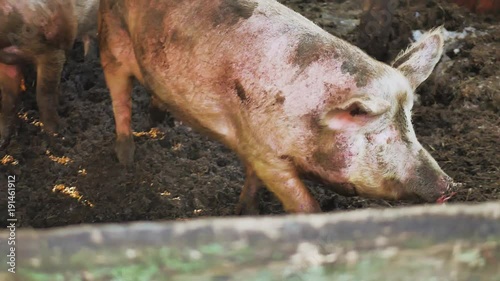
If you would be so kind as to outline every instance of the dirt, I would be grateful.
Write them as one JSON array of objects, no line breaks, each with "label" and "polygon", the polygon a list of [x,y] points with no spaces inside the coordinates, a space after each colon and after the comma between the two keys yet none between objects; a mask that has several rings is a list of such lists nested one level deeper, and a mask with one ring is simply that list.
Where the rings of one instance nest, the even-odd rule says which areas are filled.
[{"label": "dirt", "polygon": [[[82,45],[77,42],[64,69],[59,111],[64,126],[60,135],[52,138],[45,135],[37,124],[39,117],[35,100],[33,74],[27,80],[27,91],[23,94],[18,132],[7,149],[0,152],[2,181],[6,182],[6,175],[16,175],[16,214],[19,226],[41,228],[84,223],[107,222],[124,222],[138,220],[173,220],[209,216],[229,216],[233,214],[244,179],[242,167],[235,154],[218,143],[198,134],[178,121],[168,119],[151,129],[148,110],[149,97],[141,86],[134,87],[133,104],[133,127],[136,133],[136,157],[134,165],[127,169],[119,165],[114,154],[114,123],[110,100],[98,59],[83,61]],[[428,29],[443,24],[447,30],[460,32],[467,27],[475,27],[477,36],[457,40],[449,49],[431,78],[417,89],[420,101],[413,109],[413,119],[418,138],[436,159],[445,171],[464,186],[450,202],[478,202],[498,200],[500,196],[500,181],[498,149],[500,145],[500,62],[500,31],[499,16],[476,15],[443,1],[402,1],[394,11],[387,45],[377,47],[389,61],[410,42],[411,30]],[[361,5],[356,1],[301,1],[283,0],[285,4],[306,16],[330,32],[356,44],[361,31],[356,27]],[[369,207],[382,208],[407,205],[411,203],[343,197],[314,183],[307,182],[325,212],[332,212]],[[263,191],[260,204],[262,214],[283,214],[282,206],[269,192]],[[360,46],[367,49],[373,45],[363,42]],[[7,222],[2,217],[0,224]],[[3,210],[0,218],[7,214]]]}]

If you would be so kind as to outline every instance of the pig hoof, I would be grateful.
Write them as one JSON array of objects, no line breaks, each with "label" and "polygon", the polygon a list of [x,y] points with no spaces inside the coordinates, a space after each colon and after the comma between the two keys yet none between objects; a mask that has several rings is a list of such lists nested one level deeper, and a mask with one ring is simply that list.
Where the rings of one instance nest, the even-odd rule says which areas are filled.
[{"label": "pig hoof", "polygon": [[250,204],[247,202],[239,202],[236,207],[235,214],[239,216],[248,216],[259,215],[260,212],[259,211],[258,204]]},{"label": "pig hoof", "polygon": [[115,147],[115,152],[117,156],[119,163],[125,166],[130,166],[134,161],[135,145],[132,136],[131,136],[121,139],[117,139]]}]

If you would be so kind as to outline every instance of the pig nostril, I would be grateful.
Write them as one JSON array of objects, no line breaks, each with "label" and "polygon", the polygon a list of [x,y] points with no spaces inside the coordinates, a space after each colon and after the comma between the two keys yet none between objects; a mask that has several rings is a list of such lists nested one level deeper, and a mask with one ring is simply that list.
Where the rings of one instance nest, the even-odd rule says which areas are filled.
[{"label": "pig nostril", "polygon": [[445,184],[446,188],[443,190],[448,191],[455,189],[457,183],[455,183],[451,177],[447,176],[446,176],[442,179]]}]

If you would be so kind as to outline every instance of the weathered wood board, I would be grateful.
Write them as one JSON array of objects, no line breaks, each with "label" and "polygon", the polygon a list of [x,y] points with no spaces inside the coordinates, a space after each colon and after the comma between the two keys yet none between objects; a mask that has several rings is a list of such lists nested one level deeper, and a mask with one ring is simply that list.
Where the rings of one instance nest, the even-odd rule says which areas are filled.
[{"label": "weathered wood board", "polygon": [[475,205],[425,206],[378,210],[373,209],[312,215],[293,215],[269,217],[225,218],[209,218],[185,221],[141,222],[126,224],[105,224],[81,225],[50,229],[17,229],[16,234],[16,275],[6,271],[9,231],[0,231],[0,281],[117,280],[143,281],[156,280],[211,280],[215,281],[246,280],[292,280],[296,281],[327,280],[482,280],[500,280],[500,201]]}]

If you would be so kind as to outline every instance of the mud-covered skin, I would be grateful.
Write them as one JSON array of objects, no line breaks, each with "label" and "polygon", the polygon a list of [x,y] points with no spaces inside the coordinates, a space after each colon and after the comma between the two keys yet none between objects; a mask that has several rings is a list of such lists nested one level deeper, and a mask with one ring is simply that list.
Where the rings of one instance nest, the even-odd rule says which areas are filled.
[{"label": "mud-covered skin", "polygon": [[441,55],[443,40],[439,30],[433,31],[406,51],[414,53],[396,69],[372,59],[357,48],[331,35],[300,15],[274,1],[234,1],[229,4],[223,0],[199,1],[103,0],[100,7],[99,24],[101,61],[113,103],[117,137],[116,151],[119,161],[126,165],[133,161],[134,148],[131,127],[131,91],[133,77],[147,87],[176,117],[233,149],[247,165],[246,181],[237,211],[253,213],[257,208],[255,198],[260,181],[279,198],[288,212],[318,212],[321,208],[298,177],[303,175],[320,179],[344,194],[392,199],[419,198],[434,202],[443,195],[451,184],[451,180],[417,141],[411,122],[413,91],[430,74]]},{"label": "mud-covered skin", "polygon": [[[20,91],[20,79],[22,75],[18,66],[26,64],[34,64],[37,74],[37,102],[40,113],[40,118],[45,130],[51,133],[58,132],[59,117],[57,111],[61,72],[65,61],[65,52],[72,47],[75,39],[78,35],[84,42],[86,52],[88,51],[91,39],[96,37],[97,25],[97,14],[98,0],[87,1],[81,0],[28,0],[24,1],[2,0],[0,5],[0,86],[2,97],[2,108],[0,114],[0,142],[6,147],[12,134],[16,111],[16,106]],[[10,79],[10,77],[16,77],[15,81]]]}]

